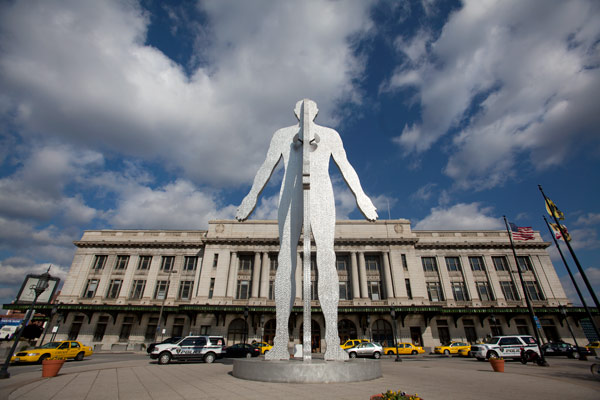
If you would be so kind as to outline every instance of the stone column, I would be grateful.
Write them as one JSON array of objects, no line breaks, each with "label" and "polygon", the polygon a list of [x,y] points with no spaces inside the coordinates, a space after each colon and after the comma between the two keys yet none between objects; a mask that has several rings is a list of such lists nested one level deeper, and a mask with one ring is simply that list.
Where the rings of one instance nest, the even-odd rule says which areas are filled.
[{"label": "stone column", "polygon": [[355,298],[360,298],[360,292],[359,279],[357,261],[357,256],[356,252],[351,252],[350,259],[351,268],[352,282],[352,297]]},{"label": "stone column", "polygon": [[383,269],[386,291],[386,298],[395,298],[393,287],[391,272],[389,258],[389,252],[382,252],[383,264]]},{"label": "stone column", "polygon": [[[479,294],[476,287],[476,281],[474,273],[472,270],[468,256],[462,255],[461,254],[460,259],[465,286],[466,294],[469,301],[479,300]],[[485,268],[485,265],[482,267]]]},{"label": "stone column", "polygon": [[358,252],[358,264],[359,266],[360,280],[361,298],[368,298],[368,291],[367,278],[365,261],[364,252]]},{"label": "stone column", "polygon": [[235,288],[237,276],[238,265],[238,261],[237,252],[232,252],[231,255],[229,270],[227,289],[227,294],[225,296],[235,298],[235,292],[236,288]]},{"label": "stone column", "polygon": [[260,298],[268,298],[269,285],[270,269],[270,260],[268,251],[263,253],[262,263],[260,289]]},{"label": "stone column", "polygon": [[252,283],[251,294],[251,298],[258,298],[259,294],[260,276],[261,260],[261,256],[260,252],[256,252],[255,254],[253,266]]}]

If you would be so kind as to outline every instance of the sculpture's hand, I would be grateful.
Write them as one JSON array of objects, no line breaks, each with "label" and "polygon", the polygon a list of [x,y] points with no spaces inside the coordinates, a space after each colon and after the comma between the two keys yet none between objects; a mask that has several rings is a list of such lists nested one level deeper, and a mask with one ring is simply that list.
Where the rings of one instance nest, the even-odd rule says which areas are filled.
[{"label": "sculpture's hand", "polygon": [[241,204],[238,208],[236,214],[236,218],[238,221],[242,221],[246,220],[254,209],[256,205],[257,198],[249,194],[243,200]]},{"label": "sculpture's hand", "polygon": [[378,217],[376,210],[376,208],[373,204],[369,197],[365,195],[357,197],[357,203],[359,208],[364,215],[367,220],[371,221],[375,221]]}]

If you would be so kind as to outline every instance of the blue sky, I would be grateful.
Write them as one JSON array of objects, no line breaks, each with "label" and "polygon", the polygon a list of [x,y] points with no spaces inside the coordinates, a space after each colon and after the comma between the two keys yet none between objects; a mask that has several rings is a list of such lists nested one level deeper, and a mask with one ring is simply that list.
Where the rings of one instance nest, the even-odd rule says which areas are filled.
[{"label": "blue sky", "polygon": [[[25,274],[44,271],[50,263],[54,274],[65,278],[75,250],[72,242],[79,239],[85,229],[206,229],[209,219],[230,218],[248,190],[275,130],[295,123],[293,109],[297,99],[312,98],[320,106],[317,123],[335,128],[341,135],[349,158],[382,218],[410,218],[414,229],[503,229],[503,214],[520,226],[531,226],[550,241],[543,219],[544,210],[539,183],[565,214],[573,246],[596,289],[600,288],[599,189],[600,4],[596,1],[335,1],[0,1],[0,302],[13,300]],[[339,220],[362,218],[338,172],[332,167]],[[275,218],[279,171],[264,193],[252,218]],[[549,250],[571,300],[578,302],[556,250]]]}]

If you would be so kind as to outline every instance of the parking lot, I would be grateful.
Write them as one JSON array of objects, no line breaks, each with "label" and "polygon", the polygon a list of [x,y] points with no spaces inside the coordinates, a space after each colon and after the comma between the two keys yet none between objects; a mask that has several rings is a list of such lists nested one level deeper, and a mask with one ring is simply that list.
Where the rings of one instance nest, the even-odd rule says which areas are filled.
[{"label": "parking lot", "polygon": [[56,378],[42,379],[39,370],[18,374],[16,382],[0,381],[1,399],[7,399],[170,399],[307,399],[368,399],[371,395],[389,390],[401,390],[422,396],[425,400],[438,399],[568,399],[600,399],[600,382],[591,375],[589,368],[593,361],[581,361],[564,358],[551,358],[549,368],[507,360],[504,374],[493,372],[488,362],[480,362],[470,358],[425,355],[402,358],[403,362],[395,362],[393,356],[381,358],[383,377],[372,381],[341,384],[291,384],[269,383],[241,380],[231,376],[232,360],[226,359],[210,364],[199,363],[159,365],[145,357],[110,363],[72,363]]}]

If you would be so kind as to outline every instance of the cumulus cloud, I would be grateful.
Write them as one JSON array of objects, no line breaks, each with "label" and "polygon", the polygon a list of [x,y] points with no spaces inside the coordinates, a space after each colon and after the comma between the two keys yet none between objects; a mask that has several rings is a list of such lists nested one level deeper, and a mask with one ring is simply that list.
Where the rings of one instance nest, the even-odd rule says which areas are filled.
[{"label": "cumulus cloud", "polygon": [[414,230],[470,230],[474,229],[487,230],[494,230],[501,229],[505,226],[500,219],[491,215],[493,210],[489,207],[484,207],[479,203],[475,202],[470,204],[460,203],[446,208],[442,207],[432,208],[430,214],[417,222],[414,226]]},{"label": "cumulus cloud", "polygon": [[500,185],[514,176],[515,166],[528,159],[532,168],[543,169],[560,164],[573,155],[582,143],[597,143],[596,128],[600,122],[600,117],[595,108],[600,85],[598,46],[600,7],[597,2],[584,0],[567,2],[542,0],[523,2],[466,0],[462,8],[452,14],[437,38],[421,34],[411,38],[398,38],[395,45],[411,60],[400,65],[387,83],[386,89],[399,90],[409,87],[417,89],[422,112],[422,120],[406,126],[400,135],[393,140],[408,153],[421,153],[426,151],[444,135],[452,134],[453,148],[444,172],[463,188],[488,188]]}]

